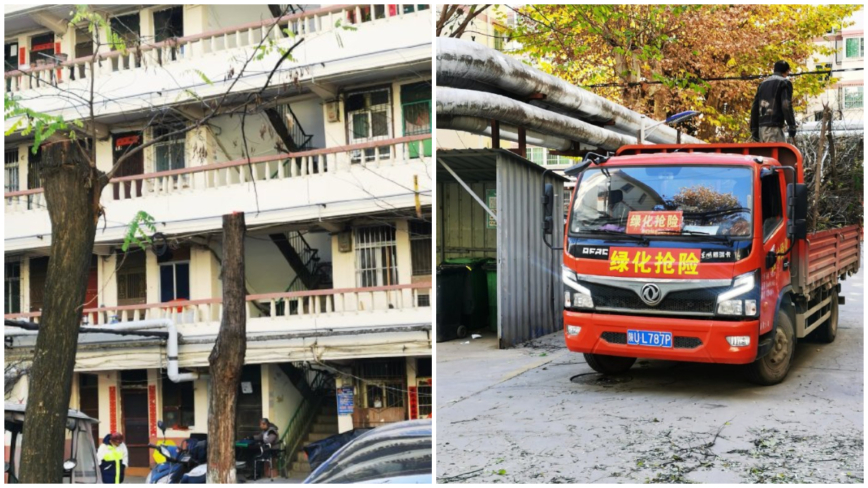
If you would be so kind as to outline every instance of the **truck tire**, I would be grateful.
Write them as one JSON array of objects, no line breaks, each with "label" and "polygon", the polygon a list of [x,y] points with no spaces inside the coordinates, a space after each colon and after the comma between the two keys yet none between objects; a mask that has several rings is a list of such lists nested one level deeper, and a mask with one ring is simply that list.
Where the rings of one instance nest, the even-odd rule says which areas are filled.
[{"label": "truck tire", "polygon": [[791,366],[796,341],[792,321],[788,314],[781,311],[777,316],[777,323],[771,351],[763,357],[750,364],[746,365],[745,372],[748,380],[758,385],[769,386],[777,384],[783,381]]},{"label": "truck tire", "polygon": [[836,291],[833,291],[830,295],[831,301],[829,306],[830,308],[830,316],[828,320],[817,328],[810,336],[820,342],[827,343],[831,343],[836,339],[838,324],[838,295]]},{"label": "truck tire", "polygon": [[584,356],[587,363],[594,371],[603,374],[617,374],[625,372],[629,370],[637,360],[637,358],[604,355],[585,353]]}]

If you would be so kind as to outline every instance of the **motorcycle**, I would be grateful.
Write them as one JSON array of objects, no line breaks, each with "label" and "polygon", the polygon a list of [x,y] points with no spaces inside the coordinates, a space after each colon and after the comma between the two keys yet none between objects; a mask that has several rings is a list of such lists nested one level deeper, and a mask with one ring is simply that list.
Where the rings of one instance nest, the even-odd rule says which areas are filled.
[{"label": "motorcycle", "polygon": [[154,449],[164,458],[164,462],[159,462],[148,475],[145,482],[149,484],[156,484],[205,483],[207,471],[207,441],[191,438],[186,440],[181,447],[170,445],[166,439],[165,433],[166,427],[162,421],[158,421],[158,426],[163,434],[163,443],[158,445],[148,444],[150,448]]}]

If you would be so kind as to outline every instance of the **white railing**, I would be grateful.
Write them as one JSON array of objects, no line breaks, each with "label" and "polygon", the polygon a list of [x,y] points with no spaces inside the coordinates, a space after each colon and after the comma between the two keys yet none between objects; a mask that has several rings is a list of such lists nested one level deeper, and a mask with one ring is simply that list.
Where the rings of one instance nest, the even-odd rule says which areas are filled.
[{"label": "white railing", "polygon": [[149,66],[160,66],[197,59],[207,54],[239,48],[256,46],[268,35],[276,42],[287,38],[282,30],[288,28],[297,35],[305,35],[316,32],[327,32],[345,25],[355,25],[398,17],[417,11],[418,5],[403,5],[336,5],[282,17],[277,20],[279,28],[269,29],[276,22],[273,18],[226,28],[139,46],[127,46],[125,50],[99,53],[58,63],[32,67],[26,70],[15,70],[5,73],[5,91],[11,92],[63,85],[75,80],[83,80],[110,75],[115,72],[132,70]]},{"label": "white railing", "polygon": [[[247,295],[247,319],[293,322],[308,317],[317,317],[335,314],[353,314],[378,313],[425,308],[430,306],[425,296],[430,295],[431,282],[381,287],[314,290],[298,292]],[[219,322],[222,314],[222,298],[195,300],[181,300],[164,303],[88,308],[83,309],[82,325],[109,325],[113,323],[162,318],[170,318],[179,324]],[[4,318],[12,320],[24,320],[39,323],[42,312],[6,314]]]},{"label": "white railing", "polygon": [[[386,165],[402,164],[410,161],[409,146],[431,138],[430,134],[417,135],[358,144],[252,158],[200,166],[129,176],[113,178],[103,191],[101,200],[105,204],[111,201],[165,196],[177,193],[241,185],[251,182],[282,180],[335,173],[348,170],[356,165],[374,168]],[[4,193],[7,212],[21,212],[46,209],[43,188]],[[375,157],[366,157],[370,152],[375,152]]]}]

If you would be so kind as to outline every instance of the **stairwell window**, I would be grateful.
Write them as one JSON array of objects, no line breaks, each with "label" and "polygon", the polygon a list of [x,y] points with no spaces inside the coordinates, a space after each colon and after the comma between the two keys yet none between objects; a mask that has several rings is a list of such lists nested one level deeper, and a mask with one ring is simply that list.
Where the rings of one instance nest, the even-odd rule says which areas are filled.
[{"label": "stairwell window", "polygon": [[[345,102],[348,138],[350,144],[356,144],[381,140],[386,140],[392,138],[392,131],[390,90],[386,87],[356,92],[347,95]],[[383,147],[351,151],[351,161],[355,163],[389,159],[391,155],[391,149],[388,145]]]},{"label": "stairwell window", "polygon": [[4,304],[4,314],[9,314],[20,313],[21,309],[20,284],[20,263],[16,261],[5,263],[4,278],[5,283]]},{"label": "stairwell window", "polygon": [[398,283],[397,261],[395,231],[394,227],[386,226],[376,226],[356,229],[355,252],[356,256],[357,286],[362,287],[392,286]]},{"label": "stairwell window", "polygon": [[[155,168],[157,172],[182,169],[185,168],[185,152],[186,134],[179,134],[173,135],[155,144],[154,145]],[[183,125],[168,125],[154,128],[152,133],[154,139],[165,136],[183,128]],[[177,183],[180,177],[182,183],[187,183],[186,179],[187,175],[173,175],[172,180]],[[163,179],[159,178],[158,180],[161,186]]]},{"label": "stairwell window", "polygon": [[6,149],[4,154],[5,162],[4,170],[5,168],[4,192],[12,192],[19,191],[19,162],[18,164],[19,152],[17,146],[16,148]]}]

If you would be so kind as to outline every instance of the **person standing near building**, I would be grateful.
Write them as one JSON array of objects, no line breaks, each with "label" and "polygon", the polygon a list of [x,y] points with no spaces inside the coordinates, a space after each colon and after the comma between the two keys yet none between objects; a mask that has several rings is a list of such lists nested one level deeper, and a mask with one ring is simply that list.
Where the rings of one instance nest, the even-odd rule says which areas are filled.
[{"label": "person standing near building", "polygon": [[787,78],[790,71],[790,65],[785,61],[777,61],[774,65],[774,74],[763,81],[757,90],[751,111],[750,124],[752,139],[757,142],[786,142],[783,129],[785,122],[788,127],[788,134],[790,138],[794,138],[796,133],[796,126],[792,103],[793,89],[791,81]]},{"label": "person standing near building", "polygon": [[119,484],[123,482],[125,469],[129,462],[128,451],[124,443],[124,436],[117,432],[112,432],[104,437],[103,442],[100,446],[97,453],[97,457],[100,463],[100,470],[104,484]]}]

